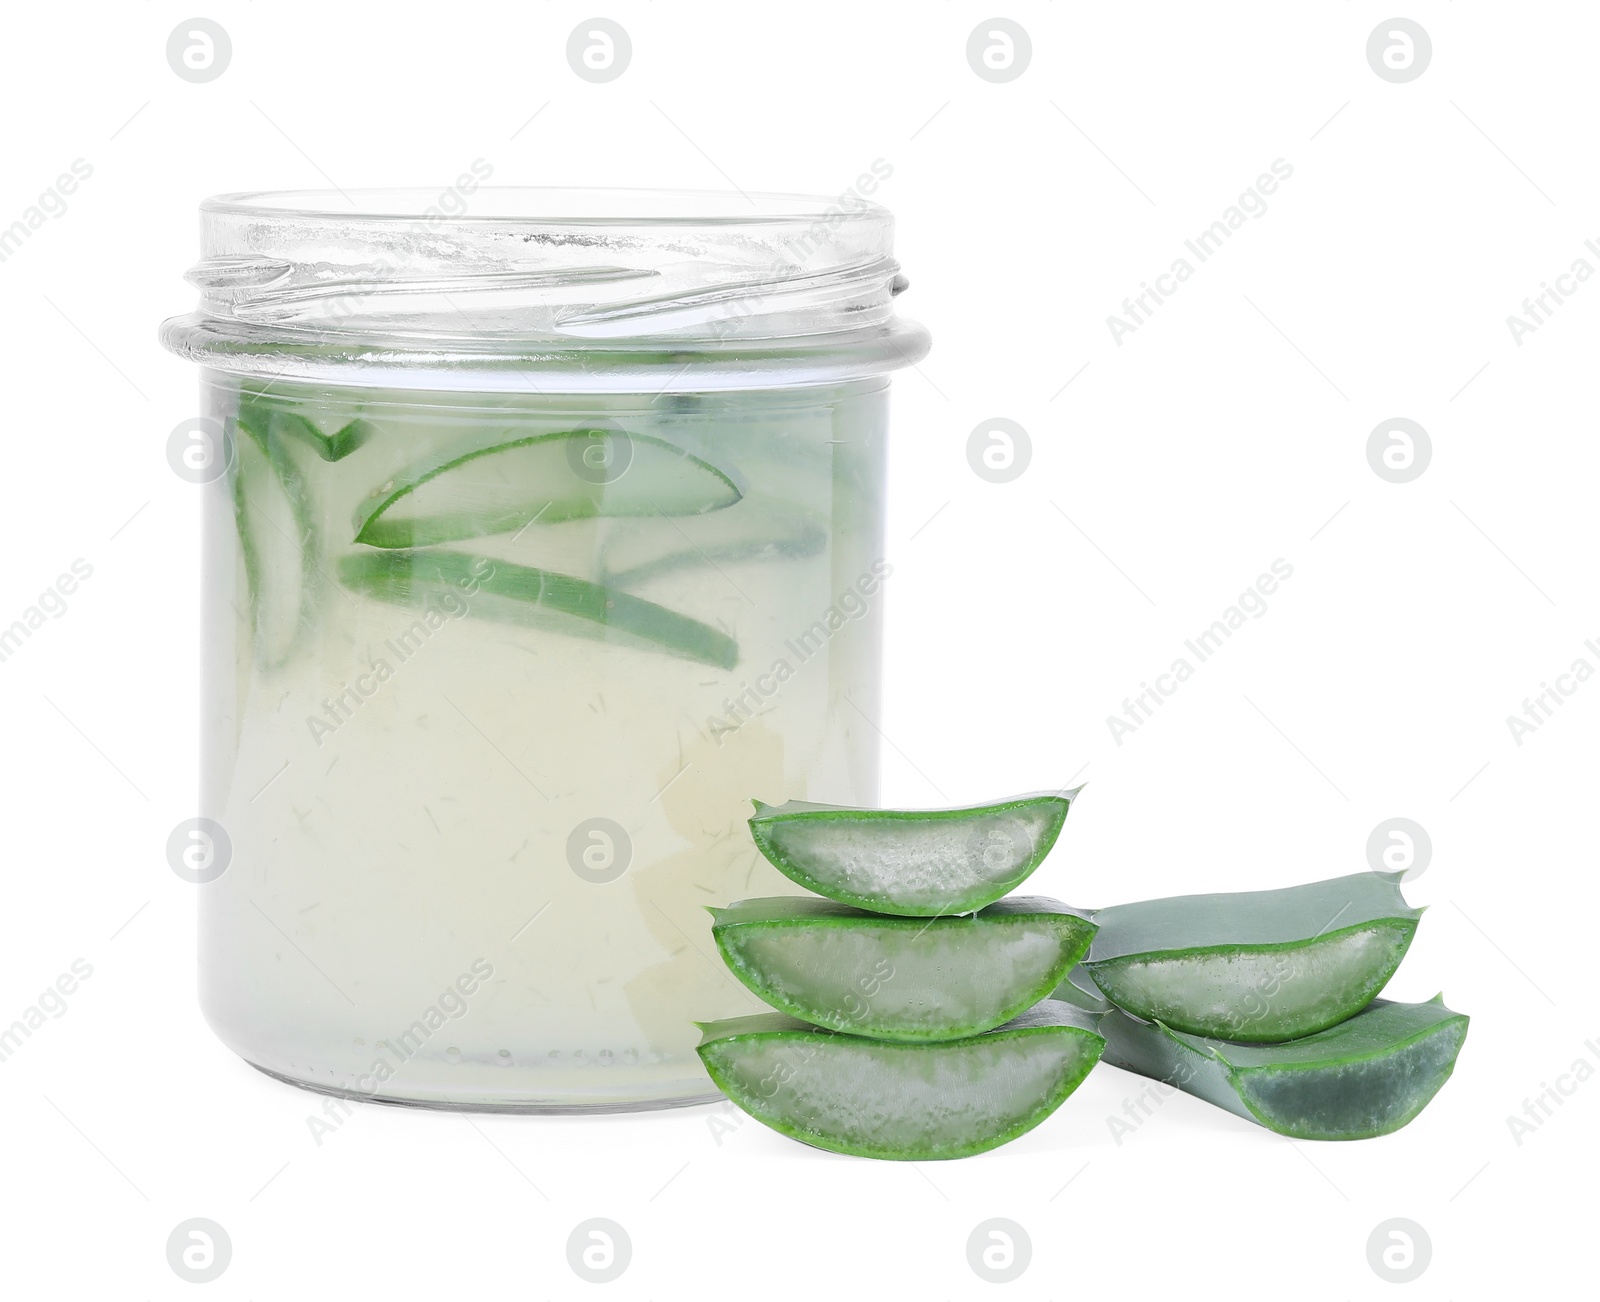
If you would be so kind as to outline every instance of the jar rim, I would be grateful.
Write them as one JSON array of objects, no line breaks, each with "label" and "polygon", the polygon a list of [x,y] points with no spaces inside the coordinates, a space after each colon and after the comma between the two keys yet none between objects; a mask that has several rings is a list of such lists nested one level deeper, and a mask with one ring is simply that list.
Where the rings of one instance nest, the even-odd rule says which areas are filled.
[{"label": "jar rim", "polygon": [[314,217],[369,221],[437,219],[463,223],[522,222],[591,226],[630,225],[764,225],[815,222],[824,218],[893,220],[889,210],[863,198],[850,208],[840,207],[840,197],[793,192],[757,192],[623,187],[479,186],[465,192],[477,195],[476,211],[448,212],[439,203],[454,187],[439,192],[418,187],[383,187],[230,192],[209,197],[200,203],[202,213],[250,214],[285,218]]},{"label": "jar rim", "polygon": [[894,220],[889,210],[853,192],[836,197],[774,192],[488,186],[465,174],[444,193],[411,188],[239,192],[214,196],[201,203],[202,260],[186,274],[202,293],[196,312],[163,323],[162,340],[172,350],[216,369],[355,383],[393,383],[398,372],[435,387],[479,387],[496,377],[597,389],[653,385],[651,370],[675,369],[670,388],[757,387],[784,373],[792,384],[884,373],[926,353],[927,333],[894,317],[893,298],[908,285],[892,255]]}]

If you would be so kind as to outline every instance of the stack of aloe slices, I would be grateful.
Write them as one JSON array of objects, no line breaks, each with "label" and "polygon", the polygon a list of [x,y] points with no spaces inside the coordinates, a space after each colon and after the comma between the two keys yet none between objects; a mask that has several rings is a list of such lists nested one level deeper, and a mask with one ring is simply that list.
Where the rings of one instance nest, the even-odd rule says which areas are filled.
[{"label": "stack of aloe slices", "polygon": [[1292,1139],[1356,1139],[1391,1133],[1415,1118],[1450,1077],[1470,1020],[1435,999],[1414,1005],[1377,998],[1411,945],[1422,911],[1405,903],[1398,874],[1367,872],[1280,890],[1174,897],[1087,911],[1038,897],[1008,896],[1044,860],[1078,792],[1070,791],[959,809],[880,812],[800,802],[757,807],[750,829],[760,853],[814,896],[747,900],[713,911],[713,937],[731,972],[778,1013],[703,1024],[699,1053],[712,1079],[738,1106],[781,1133],[831,1151],[881,1158],[955,1158],[995,1148],[1037,1125],[1065,1100],[1099,1060],[1165,1082]]},{"label": "stack of aloe slices", "polygon": [[1391,1133],[1417,1116],[1451,1075],[1470,1020],[1436,999],[1412,1005],[1375,998],[1397,969],[1411,942],[1422,911],[1408,906],[1399,888],[1400,874],[1367,872],[1280,890],[1176,897],[1100,909],[1092,914],[1098,928],[1086,959],[1053,996],[1100,1014],[1106,1062],[1164,1082],[1287,1136],[1300,1139],[1358,1139]]},{"label": "stack of aloe slices", "polygon": [[732,973],[778,1013],[703,1024],[699,1054],[711,1078],[737,1105],[770,1127],[816,1147],[863,1157],[919,1160],[964,1157],[1000,1146],[1044,1121],[1088,1075],[1106,1045],[1096,1028],[1102,1014],[1047,997],[1086,953],[1097,928],[1083,913],[1049,899],[1006,895],[1034,870],[1053,846],[1076,792],[1025,796],[991,805],[931,811],[875,811],[794,802],[774,807],[758,803],[750,828],[758,849],[781,871],[817,896],[752,899],[713,911],[713,938]]},{"label": "stack of aloe slices", "polygon": [[[634,645],[728,670],[738,662],[737,642],[721,629],[622,590],[622,584],[655,573],[639,561],[630,575],[608,575],[600,582],[437,546],[574,520],[702,516],[741,502],[741,491],[724,471],[662,439],[606,429],[582,428],[514,438],[417,466],[371,491],[351,522],[356,550],[332,566],[340,584],[377,600],[409,607],[426,607],[448,593],[469,590],[473,615]],[[244,393],[237,418],[237,463],[232,469],[233,502],[250,595],[252,632],[258,660],[267,669],[287,661],[314,612],[320,541],[308,485],[290,449],[299,444],[327,463],[343,460],[371,442],[377,430],[365,419],[352,420],[330,435],[301,415],[260,396]],[[809,554],[826,540],[809,521],[801,521],[771,549],[774,555]],[[736,524],[725,546],[737,551],[746,544]],[[618,465],[627,469],[613,477],[605,468]]]}]

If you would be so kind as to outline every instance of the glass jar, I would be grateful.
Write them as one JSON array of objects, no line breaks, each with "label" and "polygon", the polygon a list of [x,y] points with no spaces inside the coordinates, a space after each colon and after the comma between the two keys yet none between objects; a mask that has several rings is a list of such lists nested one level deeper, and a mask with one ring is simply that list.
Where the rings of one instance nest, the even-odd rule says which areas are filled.
[{"label": "glass jar", "polygon": [[882,208],[799,197],[478,188],[465,215],[441,216],[432,195],[400,191],[228,195],[203,204],[199,310],[163,324],[164,343],[202,365],[202,431],[218,454],[204,506],[201,809],[214,851],[199,905],[201,1004],[217,1035],[252,1065],[292,1083],[354,1098],[501,1110],[608,1110],[695,1103],[716,1095],[693,1052],[699,1022],[759,1008],[721,967],[703,906],[796,889],[756,854],[745,827],[752,799],[876,800],[888,371],[926,353],[926,332],[893,316],[892,217]]}]

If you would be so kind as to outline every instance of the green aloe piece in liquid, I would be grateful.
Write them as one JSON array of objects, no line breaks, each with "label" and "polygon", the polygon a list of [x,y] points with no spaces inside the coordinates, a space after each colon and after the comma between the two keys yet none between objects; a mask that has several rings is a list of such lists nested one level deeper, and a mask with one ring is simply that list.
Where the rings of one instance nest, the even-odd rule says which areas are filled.
[{"label": "green aloe piece in liquid", "polygon": [[705,1024],[698,1052],[711,1078],[736,1105],[771,1128],[810,1145],[835,1152],[882,1159],[921,1160],[960,1158],[996,1148],[1040,1124],[1070,1095],[1098,1061],[1106,1043],[1095,1028],[1096,1017],[1048,999],[993,1031],[959,1040],[917,1045],[826,1031],[779,1013]]},{"label": "green aloe piece in liquid", "polygon": [[240,420],[276,440],[293,439],[308,447],[324,462],[335,462],[351,454],[369,441],[377,432],[377,427],[362,417],[350,420],[331,435],[325,434],[310,420],[298,412],[275,406],[265,395],[242,392]]},{"label": "green aloe piece in liquid", "polygon": [[352,552],[338,560],[338,578],[347,588],[392,604],[417,608],[452,592],[465,603],[466,613],[474,617],[533,625],[551,631],[660,650],[728,670],[739,660],[737,642],[723,631],[646,600],[572,576],[448,550]]},{"label": "green aloe piece in liquid", "polygon": [[750,899],[713,912],[713,937],[728,967],[750,990],[774,1008],[825,1028],[876,1038],[922,1042],[960,1039],[991,1030],[1043,999],[1085,953],[1096,928],[1083,916],[1051,898],[1012,896],[967,916],[922,919],[875,914],[823,899],[796,897]]},{"label": "green aloe piece in liquid", "polygon": [[757,847],[787,877],[816,894],[872,912],[913,917],[930,917],[973,912],[1001,898],[1027,878],[1051,850],[1079,788],[1060,793],[1037,793],[983,805],[946,809],[901,811],[861,809],[796,801],[773,807],[758,801],[749,825]]},{"label": "green aloe piece in liquid", "polygon": [[1280,890],[1173,897],[1103,908],[1091,914],[1099,928],[1084,964],[1096,987],[1113,1005],[1148,1021],[1160,1021],[1176,1030],[1244,1042],[1277,1042],[1312,1034],[1352,1016],[1376,996],[1392,976],[1411,943],[1422,910],[1408,907],[1399,888],[1400,873],[1362,873]]},{"label": "green aloe piece in liquid", "polygon": [[607,536],[601,547],[601,579],[610,586],[634,588],[687,569],[805,559],[823,552],[829,541],[827,521],[813,512],[770,495],[747,494],[733,507],[699,516],[630,521]]},{"label": "green aloe piece in liquid", "polygon": [[1417,1117],[1450,1076],[1468,1030],[1469,1018],[1445,1007],[1441,997],[1415,1004],[1376,1000],[1351,1018],[1312,1035],[1273,1045],[1243,1044],[1192,1035],[1112,1011],[1099,1022],[1108,1063],[1169,1084],[1281,1134],[1298,1139],[1337,1140],[1374,1137],[1395,1131]]},{"label": "green aloe piece in liquid", "polygon": [[516,438],[425,466],[378,487],[355,514],[356,542],[376,547],[403,548],[512,532],[531,524],[603,517],[699,515],[731,505],[740,500],[740,492],[727,475],[702,459],[658,438],[601,429],[580,429]]},{"label": "green aloe piece in liquid", "polygon": [[252,647],[257,664],[266,671],[282,666],[316,618],[317,534],[312,496],[304,477],[281,439],[275,436],[265,420],[253,419],[246,408],[235,423],[234,464],[229,468],[230,486],[241,555],[245,571]]}]

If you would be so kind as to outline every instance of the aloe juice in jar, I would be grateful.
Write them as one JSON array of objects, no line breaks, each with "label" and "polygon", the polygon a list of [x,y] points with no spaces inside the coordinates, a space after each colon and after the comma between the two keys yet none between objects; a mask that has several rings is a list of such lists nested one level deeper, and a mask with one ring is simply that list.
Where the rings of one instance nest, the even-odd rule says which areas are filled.
[{"label": "aloe juice in jar", "polygon": [[[207,797],[240,857],[206,892],[201,922],[206,1014],[226,1039],[257,1065],[292,1078],[362,1094],[605,1105],[707,1094],[693,1055],[694,1023],[754,1007],[717,962],[702,905],[796,889],[755,853],[744,830],[751,796],[777,802],[811,789],[874,795],[882,588],[883,385],[805,391],[574,404],[528,398],[374,394],[279,385],[262,395],[213,376],[208,409],[233,431],[234,467],[207,518]],[[528,438],[600,427],[637,447],[656,439],[718,469],[737,487],[737,501],[695,515],[537,518],[568,485],[553,481],[516,531],[399,550],[354,544],[354,522],[376,494],[420,468]],[[495,590],[494,575],[530,569],[570,577],[686,616],[729,640],[707,645],[669,625],[656,638]],[[409,591],[372,584],[351,562],[396,560],[416,580]],[[330,462],[308,440],[359,423],[361,446]],[[481,483],[469,459],[449,499],[468,514]],[[474,561],[441,577],[429,558],[444,554]],[[640,456],[614,484],[647,470]]]},{"label": "aloe juice in jar", "polygon": [[[287,329],[332,273],[292,257],[262,261],[263,246],[327,258],[333,228],[360,259],[389,237],[380,214],[350,223],[249,197],[250,204],[218,201],[217,228],[249,230],[197,269],[206,311],[169,327],[169,343],[203,363],[204,411],[222,433],[228,471],[205,487],[202,810],[230,846],[222,871],[199,886],[201,1005],[218,1036],[254,1066],[294,1083],[359,1098],[504,1110],[597,1110],[691,1103],[716,1096],[694,1051],[698,1023],[761,1009],[719,962],[704,906],[797,890],[755,851],[746,826],[753,798],[875,802],[884,581],[883,519],[889,355],[920,356],[926,337],[891,328],[863,344],[858,320],[790,342],[783,331],[827,323],[863,266],[848,243],[817,255],[846,260],[844,272],[783,279],[756,299],[768,336],[743,347],[750,321],[667,351],[565,340],[559,374],[500,321],[484,340],[429,324],[428,348],[396,330],[385,281],[368,291],[383,306]],[[476,269],[480,295],[520,322],[530,272]],[[661,236],[652,229],[572,257],[624,261]],[[682,231],[643,288],[705,270],[680,271]],[[631,285],[604,312],[659,314]],[[890,285],[880,258],[872,285],[848,294],[887,306]],[[562,286],[621,275],[585,266],[560,272]],[[446,291],[415,277],[404,291],[429,306]],[[514,231],[546,223],[508,213],[496,219]],[[741,256],[755,235],[715,235]],[[472,248],[494,233],[470,227],[458,239]],[[517,257],[543,256],[519,237]]]}]

